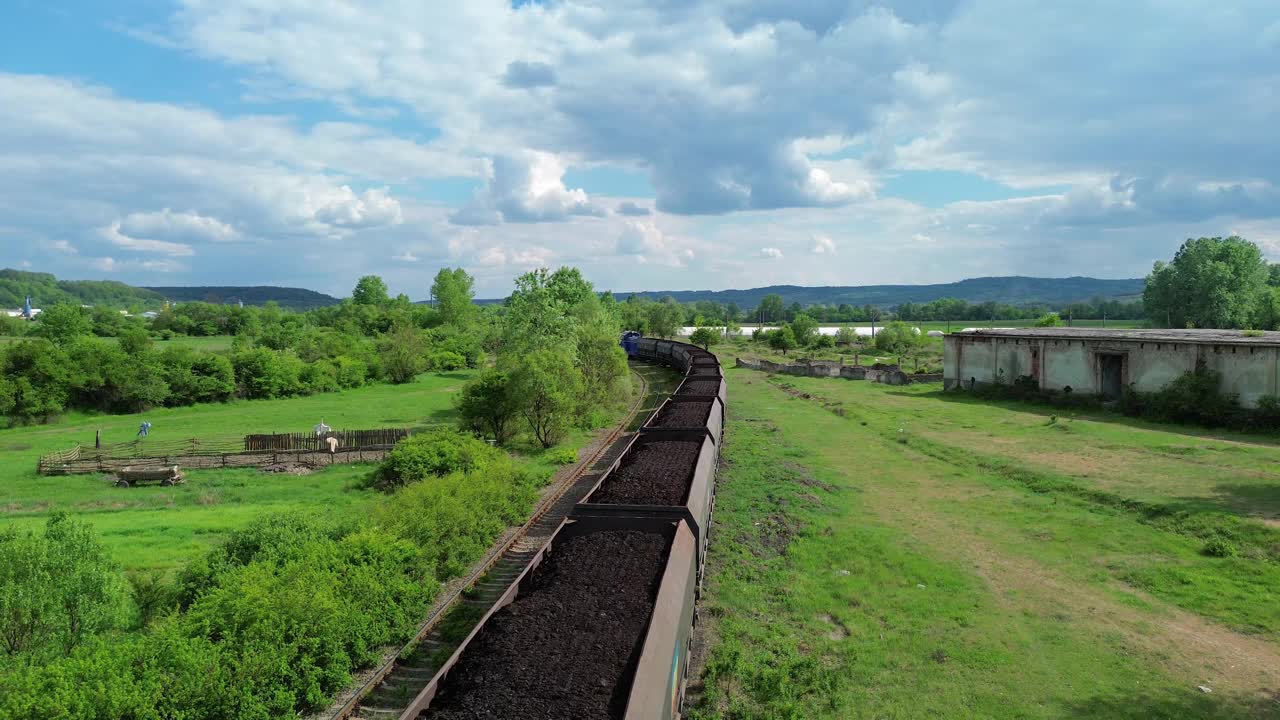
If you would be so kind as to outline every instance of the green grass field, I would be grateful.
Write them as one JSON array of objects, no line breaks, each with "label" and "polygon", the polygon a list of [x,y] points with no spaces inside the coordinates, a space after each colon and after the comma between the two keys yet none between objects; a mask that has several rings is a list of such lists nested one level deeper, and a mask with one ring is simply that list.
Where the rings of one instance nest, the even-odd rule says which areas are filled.
[{"label": "green grass field", "polygon": [[171,488],[148,486],[124,489],[111,486],[106,478],[93,475],[41,477],[34,471],[40,454],[81,444],[93,446],[95,429],[101,429],[105,443],[131,441],[142,419],[152,422],[151,439],[159,442],[184,438],[223,439],[263,432],[306,432],[322,419],[337,430],[383,427],[419,428],[452,420],[451,400],[470,373],[423,374],[416,382],[404,386],[376,385],[354,390],[286,400],[248,401],[157,410],[139,415],[69,415],[54,424],[0,430],[0,507],[5,523],[26,527],[43,522],[49,513],[63,509],[90,520],[124,568],[173,568],[230,531],[267,512],[304,507],[337,514],[357,511],[375,499],[373,492],[352,488],[353,481],[370,470],[369,466],[337,466],[306,476],[262,473],[256,470],[190,471],[187,484]]},{"label": "green grass field", "polygon": [[[711,650],[694,676],[694,718],[1259,718],[1280,716],[1280,522],[1280,449],[1275,438],[1205,432],[1133,422],[1107,415],[1057,416],[1035,407],[990,405],[941,393],[937,385],[900,388],[831,379],[782,378],[730,369],[730,422],[721,470],[703,613]],[[1235,557],[1208,557],[1205,536],[1221,532],[1239,546]]]},{"label": "green grass field", "polygon": [[[161,340],[155,341],[155,347],[160,348],[171,346],[180,346],[213,352],[226,352],[230,350],[233,338],[228,336],[193,337],[179,336],[169,340]],[[24,339],[19,337],[5,336],[0,336],[0,346]],[[101,338],[109,342],[116,342],[117,338]]]}]

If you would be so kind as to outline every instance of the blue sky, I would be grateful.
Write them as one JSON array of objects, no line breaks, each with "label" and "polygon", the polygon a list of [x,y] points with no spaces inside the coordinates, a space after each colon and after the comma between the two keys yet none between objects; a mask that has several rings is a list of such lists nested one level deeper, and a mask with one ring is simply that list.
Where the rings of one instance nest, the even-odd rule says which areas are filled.
[{"label": "blue sky", "polygon": [[1001,274],[1138,277],[1190,236],[1242,233],[1280,260],[1280,144],[1273,141],[1280,105],[1280,18],[1271,2],[1079,2],[1063,8],[1006,0],[910,0],[873,4],[856,0],[709,0],[681,3],[474,0],[465,4],[406,1],[313,4],[238,0],[121,0],[111,3],[14,1],[0,14],[0,265],[143,284],[290,284],[345,295],[360,274],[381,273],[394,289],[420,298],[439,266],[465,266],[484,295],[502,295],[518,273],[542,265],[578,264],[600,287],[618,290],[745,287],[776,283],[843,284],[934,282]]}]

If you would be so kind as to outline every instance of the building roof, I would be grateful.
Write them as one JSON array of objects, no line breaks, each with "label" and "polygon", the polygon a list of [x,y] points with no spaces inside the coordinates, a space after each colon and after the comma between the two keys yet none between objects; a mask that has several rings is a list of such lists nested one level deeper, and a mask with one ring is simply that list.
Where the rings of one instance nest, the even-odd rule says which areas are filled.
[{"label": "building roof", "polygon": [[962,337],[984,337],[1030,339],[1119,341],[1221,345],[1280,346],[1280,331],[1251,331],[1233,330],[1203,329],[1120,329],[1053,327],[1033,327],[1008,329],[969,329],[952,335]]}]

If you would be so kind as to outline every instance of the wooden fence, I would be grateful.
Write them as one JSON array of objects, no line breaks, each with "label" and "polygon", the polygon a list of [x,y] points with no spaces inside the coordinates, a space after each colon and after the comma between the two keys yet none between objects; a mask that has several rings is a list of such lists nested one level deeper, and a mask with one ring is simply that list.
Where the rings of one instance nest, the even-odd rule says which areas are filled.
[{"label": "wooden fence", "polygon": [[397,442],[410,434],[404,428],[332,432],[339,440],[338,452],[330,456],[328,445],[321,439],[306,433],[244,436],[241,440],[234,439],[157,441],[143,438],[128,442],[93,447],[77,446],[69,450],[50,453],[40,457],[37,470],[40,475],[60,475],[115,471],[125,466],[156,466],[177,464],[187,468],[212,468],[251,467],[291,462],[322,464],[337,462],[360,462],[378,460]]},{"label": "wooden fence", "polygon": [[380,429],[330,432],[327,436],[318,436],[312,433],[263,434],[245,436],[243,450],[247,452],[273,450],[305,450],[312,451],[329,450],[325,437],[332,436],[337,438],[341,448],[371,448],[390,447],[408,436],[408,431],[402,428]]}]

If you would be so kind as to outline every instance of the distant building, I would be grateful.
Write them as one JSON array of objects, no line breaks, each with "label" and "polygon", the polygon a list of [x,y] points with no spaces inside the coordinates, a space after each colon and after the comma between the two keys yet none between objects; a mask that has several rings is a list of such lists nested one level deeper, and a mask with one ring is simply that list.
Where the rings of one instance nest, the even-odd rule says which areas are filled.
[{"label": "distant building", "polygon": [[998,377],[1008,384],[1023,376],[1034,378],[1042,389],[1116,397],[1129,385],[1140,391],[1157,391],[1201,362],[1222,376],[1222,392],[1237,395],[1244,406],[1254,406],[1262,395],[1280,395],[1280,332],[1265,332],[1250,336],[1236,330],[1117,330],[1074,328],[1027,328],[1019,329],[979,329],[950,334],[944,340],[944,386],[965,388],[995,382]]},{"label": "distant building", "polygon": [[20,309],[4,311],[7,316],[13,318],[20,318],[28,320],[32,320],[43,311],[38,308],[33,308],[31,304],[31,299],[28,295],[25,300],[24,306]]}]

